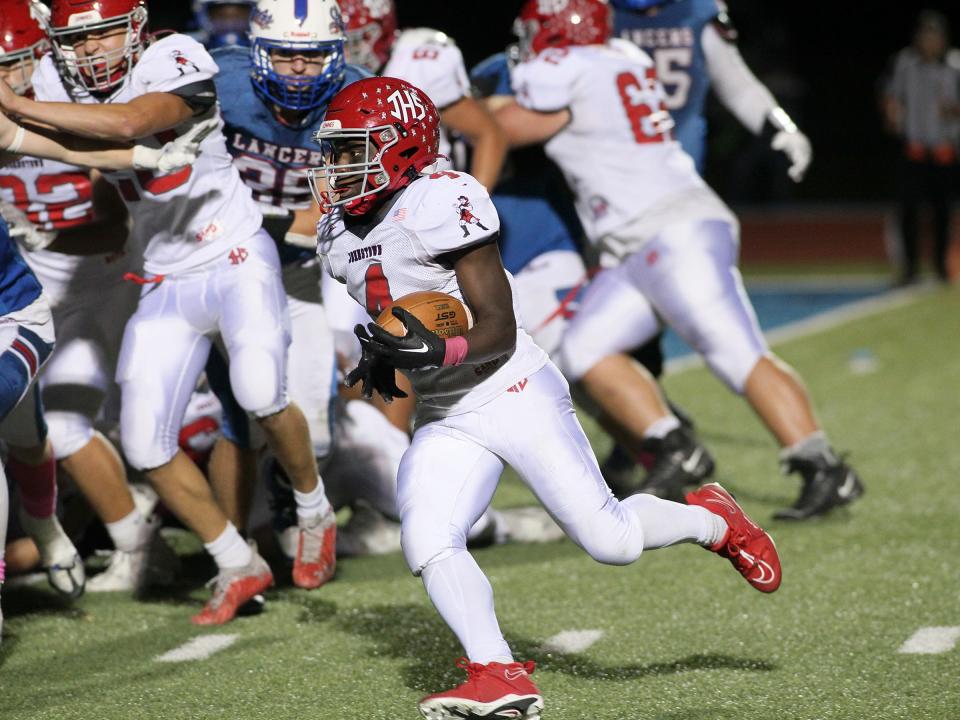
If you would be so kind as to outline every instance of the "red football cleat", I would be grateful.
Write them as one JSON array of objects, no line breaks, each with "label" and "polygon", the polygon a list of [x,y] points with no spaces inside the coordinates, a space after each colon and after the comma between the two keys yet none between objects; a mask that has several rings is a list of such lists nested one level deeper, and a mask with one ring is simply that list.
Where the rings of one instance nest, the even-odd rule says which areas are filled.
[{"label": "red football cleat", "polygon": [[292,575],[293,582],[296,586],[307,589],[319,588],[333,577],[336,565],[336,519],[332,508],[325,515],[319,516],[311,522],[300,520],[298,544]]},{"label": "red football cleat", "polygon": [[749,519],[730,493],[717,483],[709,483],[686,495],[687,504],[700,506],[724,518],[729,528],[726,537],[710,549],[723,557],[728,558],[741,575],[756,589],[762,592],[771,593],[777,590],[781,583],[782,573],[778,552],[771,536]]},{"label": "red football cleat", "polygon": [[272,572],[264,559],[254,549],[253,558],[249,564],[241,568],[222,570],[213,580],[213,595],[201,612],[194,616],[191,620],[196,625],[220,625],[230,621],[236,616],[238,609],[254,597],[273,585]]},{"label": "red football cleat", "polygon": [[473,663],[461,657],[455,664],[467,671],[467,681],[454,689],[424,697],[419,704],[420,713],[428,720],[461,720],[465,718],[507,720],[539,720],[543,705],[543,699],[537,687],[529,678],[535,667],[534,661],[507,664],[495,662],[485,664]]}]

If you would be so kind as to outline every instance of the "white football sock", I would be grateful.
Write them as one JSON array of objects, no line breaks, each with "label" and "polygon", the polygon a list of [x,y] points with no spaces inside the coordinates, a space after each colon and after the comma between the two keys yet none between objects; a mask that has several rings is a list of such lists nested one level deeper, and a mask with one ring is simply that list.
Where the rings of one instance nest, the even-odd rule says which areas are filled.
[{"label": "white football sock", "polygon": [[126,516],[117,521],[104,524],[117,550],[129,553],[142,548],[148,541],[153,529],[139,510],[135,508]]},{"label": "white football sock", "polygon": [[297,507],[297,515],[300,520],[309,520],[318,516],[324,515],[330,510],[331,506],[326,496],[324,486],[322,480],[318,475],[318,483],[315,489],[307,493],[301,493],[294,488],[293,492]]},{"label": "white football sock", "polygon": [[220,570],[244,567],[249,564],[253,557],[253,553],[249,545],[244,540],[234,525],[229,520],[224,530],[213,542],[203,544],[215,561]]},{"label": "white football sock", "polygon": [[495,613],[492,587],[472,556],[463,548],[442,559],[430,562],[423,570],[421,574],[428,596],[435,607],[462,644],[466,655],[470,661],[483,664],[491,662],[513,663],[512,654],[502,635]]},{"label": "white football sock", "polygon": [[4,582],[5,569],[4,562],[9,510],[9,499],[7,482],[2,463],[0,463],[0,585]]},{"label": "white football sock", "polygon": [[623,500],[622,504],[637,515],[640,521],[643,533],[644,549],[654,549],[685,542],[693,542],[710,547],[721,541],[726,535],[727,525],[723,518],[712,513],[703,507],[687,505],[666,500],[648,494],[638,493]]},{"label": "white football sock", "polygon": [[678,418],[673,415],[668,415],[654,422],[644,433],[643,438],[653,438],[662,439],[670,432],[675,429],[679,428],[681,424]]},{"label": "white football sock", "polygon": [[780,456],[781,462],[793,458],[798,458],[816,461],[824,457],[830,464],[835,464],[839,461],[823,431],[818,430],[793,445],[781,450]]}]

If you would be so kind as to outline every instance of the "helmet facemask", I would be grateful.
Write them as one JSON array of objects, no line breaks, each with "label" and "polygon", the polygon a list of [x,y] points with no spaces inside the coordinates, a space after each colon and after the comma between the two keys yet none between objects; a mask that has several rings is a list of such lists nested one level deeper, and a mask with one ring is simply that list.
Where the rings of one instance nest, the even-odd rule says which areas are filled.
[{"label": "helmet facemask", "polygon": [[[271,102],[285,110],[307,112],[326,104],[340,89],[345,68],[343,42],[339,40],[319,42],[278,42],[256,37],[253,42],[251,50],[254,67],[253,82],[258,91]],[[291,57],[302,56],[309,62],[319,61],[322,66],[318,75],[297,75],[281,74],[275,70],[272,52],[279,52]]]},{"label": "helmet facemask", "polygon": [[[40,41],[32,46],[13,52],[0,53],[0,67],[6,68],[5,80],[17,95],[23,96],[31,92],[32,88],[31,80],[37,58],[47,46],[46,41]],[[19,82],[11,82],[16,74],[19,74]]]},{"label": "helmet facemask", "polygon": [[326,121],[314,135],[314,139],[322,145],[323,166],[307,170],[308,181],[314,196],[321,207],[327,210],[333,207],[344,206],[347,213],[360,215],[370,210],[377,200],[373,196],[385,189],[390,183],[390,177],[383,164],[384,153],[399,141],[399,136],[396,129],[388,124],[371,128],[339,128],[339,121]]},{"label": "helmet facemask", "polygon": [[[144,48],[144,38],[147,15],[144,7],[136,7],[127,15],[100,20],[96,19],[69,27],[48,28],[55,58],[63,73],[89,93],[102,94],[117,90],[129,74]],[[124,42],[118,48],[80,58],[75,48],[85,42],[90,35],[101,37],[111,37],[120,32],[124,33]]]}]

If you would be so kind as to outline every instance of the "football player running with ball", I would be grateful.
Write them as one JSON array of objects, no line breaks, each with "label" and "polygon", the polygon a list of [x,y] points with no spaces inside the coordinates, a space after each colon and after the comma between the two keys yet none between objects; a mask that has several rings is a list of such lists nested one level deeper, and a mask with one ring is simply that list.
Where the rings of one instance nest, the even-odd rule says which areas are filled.
[{"label": "football player running with ball", "polygon": [[[317,136],[324,149],[324,166],[310,171],[319,202],[330,210],[318,223],[318,252],[326,270],[368,311],[417,291],[448,293],[470,307],[475,323],[464,335],[443,340],[400,306],[391,311],[407,330],[397,338],[375,324],[355,328],[363,349],[361,361],[347,379],[389,398],[396,395],[395,368],[406,373],[418,397],[415,433],[399,469],[398,492],[404,556],[411,570],[422,578],[429,598],[464,646],[467,681],[453,690],[425,697],[419,704],[423,716],[435,720],[469,717],[538,718],[544,701],[529,676],[535,664],[515,661],[497,623],[491,585],[465,547],[465,534],[489,504],[506,463],[514,468],[570,538],[599,562],[621,565],[632,563],[646,550],[686,542],[698,543],[727,558],[752,586],[764,592],[775,592],[781,581],[779,558],[771,537],[749,520],[730,495],[718,485],[707,485],[688,496],[689,506],[642,494],[618,502],[605,484],[588,441],[576,417],[565,379],[518,323],[509,276],[502,267],[497,244],[499,219],[486,191],[471,175],[448,171],[432,172],[438,158],[439,114],[423,92],[401,80],[387,77],[362,80],[345,88],[332,101]],[[467,204],[476,222],[461,228],[461,213]]]},{"label": "football player running with ball", "polygon": [[[560,364],[568,380],[580,382],[593,400],[633,438],[664,437],[681,424],[666,405],[656,385],[624,352],[644,344],[666,323],[702,355],[709,369],[735,393],[743,395],[783,448],[782,462],[805,478],[797,503],[776,513],[778,518],[802,520],[856,500],[863,492],[862,482],[834,451],[816,420],[809,395],[796,373],[770,352],[745,292],[737,265],[739,227],[735,216],[697,174],[692,160],[672,137],[673,119],[664,108],[665,95],[649,56],[629,42],[610,38],[611,12],[606,0],[559,0],[549,3],[527,0],[516,23],[525,60],[512,71],[516,100],[496,112],[513,145],[545,143],[546,154],[560,166],[576,196],[576,205],[588,238],[614,267],[595,277],[566,333],[560,349]],[[657,494],[678,499],[684,497],[682,477],[676,484],[659,488]],[[687,461],[694,466],[702,458],[698,449]]]}]

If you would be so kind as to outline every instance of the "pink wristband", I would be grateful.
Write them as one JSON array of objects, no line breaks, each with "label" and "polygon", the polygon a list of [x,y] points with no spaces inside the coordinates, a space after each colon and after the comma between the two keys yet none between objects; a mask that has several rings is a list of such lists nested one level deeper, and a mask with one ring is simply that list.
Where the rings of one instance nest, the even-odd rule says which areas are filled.
[{"label": "pink wristband", "polygon": [[468,352],[469,347],[466,339],[462,336],[445,339],[445,353],[443,362],[443,366],[453,366],[460,365],[464,360]]}]

